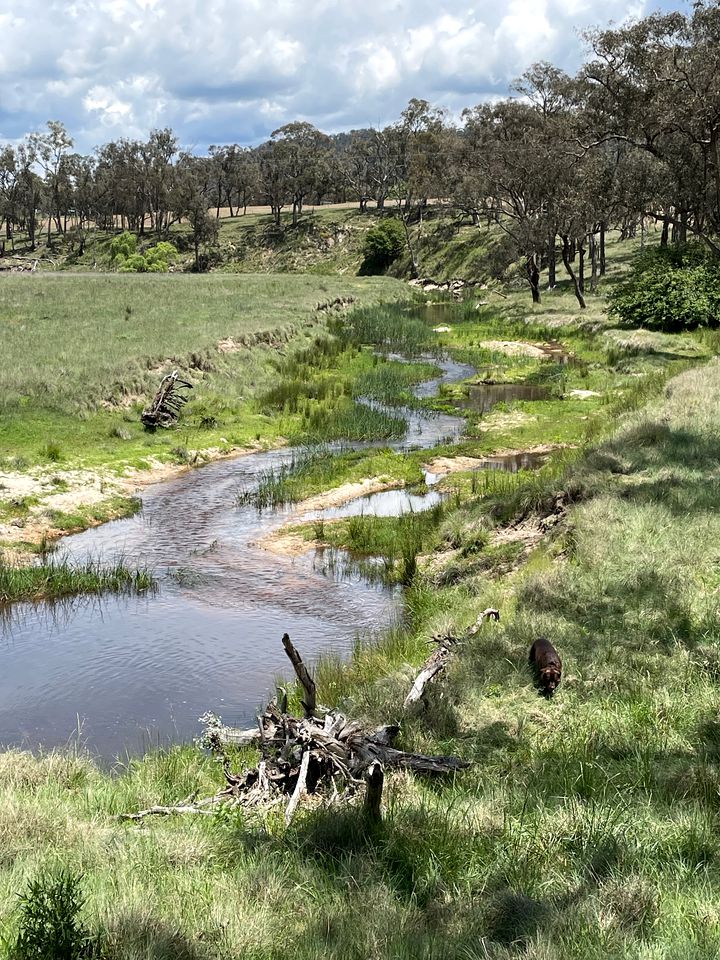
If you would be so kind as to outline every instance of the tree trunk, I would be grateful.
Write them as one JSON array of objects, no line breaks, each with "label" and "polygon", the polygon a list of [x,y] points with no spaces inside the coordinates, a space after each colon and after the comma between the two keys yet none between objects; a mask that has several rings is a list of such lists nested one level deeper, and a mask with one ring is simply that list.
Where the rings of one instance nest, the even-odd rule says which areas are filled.
[{"label": "tree trunk", "polygon": [[606,270],[606,248],[605,244],[606,238],[606,226],[603,221],[600,226],[600,239],[599,244],[600,248],[599,253],[599,259],[600,277],[605,276]]},{"label": "tree trunk", "polygon": [[668,245],[669,233],[669,218],[666,214],[663,218],[663,223],[660,241],[660,247],[665,249]]},{"label": "tree trunk", "polygon": [[411,239],[410,230],[406,219],[404,216],[402,220],[406,236],[406,241],[411,261],[411,271],[412,279],[417,279],[419,276],[419,270],[414,248]]},{"label": "tree trunk", "polygon": [[555,236],[554,233],[548,240],[547,254],[548,268],[548,289],[553,290],[556,285],[556,259]]},{"label": "tree trunk", "polygon": [[598,255],[597,244],[594,231],[589,234],[589,249],[591,265],[590,291],[593,293],[596,292],[598,276]]},{"label": "tree trunk", "polygon": [[578,263],[578,286],[581,294],[585,294],[585,237],[577,241]]},{"label": "tree trunk", "polygon": [[582,292],[579,287],[577,279],[571,265],[571,246],[570,241],[567,235],[563,235],[562,238],[563,243],[562,248],[562,257],[565,268],[573,284],[575,294],[581,309],[586,309],[586,304]]},{"label": "tree trunk", "polygon": [[534,254],[526,258],[526,270],[533,303],[539,304],[541,301],[540,289],[539,285],[540,281],[540,273],[538,268],[536,256]]}]

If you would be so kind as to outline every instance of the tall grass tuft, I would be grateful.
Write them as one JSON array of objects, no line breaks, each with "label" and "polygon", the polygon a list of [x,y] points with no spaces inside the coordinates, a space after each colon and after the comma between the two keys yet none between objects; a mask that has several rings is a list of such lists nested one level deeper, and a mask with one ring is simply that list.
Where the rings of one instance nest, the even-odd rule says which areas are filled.
[{"label": "tall grass tuft", "polygon": [[334,329],[337,334],[348,343],[359,345],[370,344],[387,351],[402,353],[407,356],[417,356],[426,352],[441,352],[438,338],[429,325],[418,315],[417,308],[399,304],[387,304],[382,306],[361,308],[353,311],[342,321],[338,321]]},{"label": "tall grass tuft", "polygon": [[97,561],[89,561],[79,566],[74,566],[64,559],[57,561],[47,558],[47,551],[39,565],[25,565],[9,562],[0,556],[0,605],[15,602],[59,599],[79,594],[95,594],[108,592],[133,594],[151,589],[156,585],[153,576],[145,569],[130,569],[121,560],[108,567]]},{"label": "tall grass tuft", "polygon": [[321,479],[326,476],[329,482],[335,473],[335,454],[327,448],[308,448],[293,453],[291,460],[276,467],[272,467],[260,474],[257,483],[252,487],[238,491],[236,495],[236,505],[241,506],[251,505],[261,509],[271,509],[296,502],[304,497],[304,485],[310,475]]}]

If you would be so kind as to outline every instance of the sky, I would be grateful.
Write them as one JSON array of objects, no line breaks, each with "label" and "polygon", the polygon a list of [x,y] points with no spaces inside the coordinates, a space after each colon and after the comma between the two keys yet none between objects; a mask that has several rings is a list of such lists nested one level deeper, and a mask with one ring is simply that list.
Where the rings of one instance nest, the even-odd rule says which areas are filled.
[{"label": "sky", "polygon": [[0,141],[13,142],[52,119],[63,121],[80,152],[89,152],[97,145],[120,137],[145,138],[151,128],[172,126],[183,148],[203,153],[208,145],[235,142],[249,146],[266,139],[273,130],[295,119],[307,120],[328,133],[393,122],[412,96],[422,98],[459,114],[463,107],[506,94],[509,83],[532,63],[544,58],[573,73],[583,58],[582,29],[621,21],[659,9],[685,8],[681,0],[474,0],[136,0],[35,0],[31,3],[0,0]]}]

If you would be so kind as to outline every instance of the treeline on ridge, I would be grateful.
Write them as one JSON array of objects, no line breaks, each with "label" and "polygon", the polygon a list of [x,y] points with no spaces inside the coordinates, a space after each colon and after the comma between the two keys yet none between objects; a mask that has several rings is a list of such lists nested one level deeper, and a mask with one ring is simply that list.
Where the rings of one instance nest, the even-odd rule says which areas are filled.
[{"label": "treeline on ridge", "polygon": [[588,59],[574,77],[545,62],[535,64],[514,85],[508,98],[467,108],[458,124],[426,100],[412,99],[395,124],[329,136],[303,120],[284,125],[259,146],[212,145],[205,157],[184,152],[171,129],[153,130],[145,142],[122,138],[102,145],[87,157],[73,152],[73,140],[61,122],[48,122],[46,132],[29,134],[19,145],[0,148],[0,224],[5,252],[13,250],[20,234],[31,252],[38,248],[41,227],[51,245],[53,231],[83,246],[89,229],[125,230],[166,240],[172,225],[181,219],[189,223],[196,252],[214,243],[222,210],[235,217],[254,204],[269,206],[278,229],[285,229],[282,211],[291,212],[290,227],[297,226],[307,204],[354,201],[362,212],[372,206],[390,211],[403,226],[413,274],[417,275],[416,237],[431,200],[438,200],[442,215],[497,226],[504,236],[507,259],[522,262],[533,300],[540,300],[540,270],[547,266],[551,288],[555,281],[556,261],[563,261],[581,307],[587,279],[591,291],[605,268],[605,233],[618,228],[627,236],[649,218],[660,225],[660,246],[697,238],[712,258],[720,256],[720,0],[702,0],[688,13],[653,14],[628,25],[588,33]]}]

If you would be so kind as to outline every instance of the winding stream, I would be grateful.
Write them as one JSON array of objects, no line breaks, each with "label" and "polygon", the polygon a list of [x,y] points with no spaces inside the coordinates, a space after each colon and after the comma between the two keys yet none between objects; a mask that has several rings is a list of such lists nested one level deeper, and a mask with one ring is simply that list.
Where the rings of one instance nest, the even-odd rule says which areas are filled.
[{"label": "winding stream", "polygon": [[[78,739],[94,754],[107,760],[199,734],[198,716],[208,709],[223,716],[224,722],[247,726],[264,703],[277,675],[288,675],[288,664],[279,639],[288,630],[307,660],[328,652],[347,656],[355,641],[384,628],[399,611],[398,593],[347,574],[331,575],[315,569],[311,557],[284,558],[253,544],[295,514],[292,507],[265,512],[235,505],[236,490],[252,488],[262,473],[292,459],[293,449],[283,449],[220,461],[145,490],[142,513],[65,539],[61,549],[71,560],[122,555],[128,563],[150,566],[161,583],[158,593],[141,597],[82,598],[60,604],[17,605],[0,627],[0,746],[56,747]],[[462,432],[465,421],[459,417],[407,409],[408,432],[402,441],[377,443],[397,449],[429,448]],[[472,375],[472,367],[447,360],[438,362],[443,375],[418,386],[417,396],[434,396],[441,383],[456,383]],[[369,497],[314,515],[335,516],[376,511],[382,501]],[[398,492],[384,499],[398,513]]]}]

